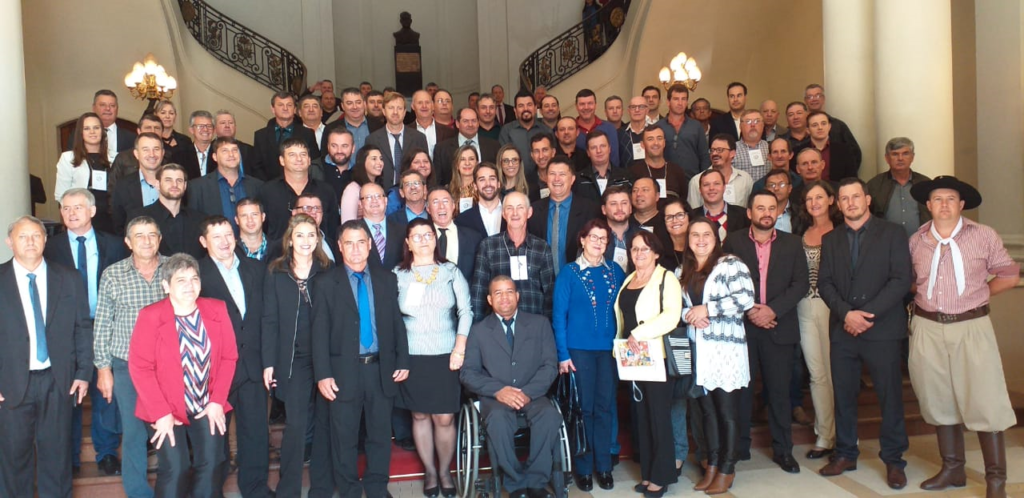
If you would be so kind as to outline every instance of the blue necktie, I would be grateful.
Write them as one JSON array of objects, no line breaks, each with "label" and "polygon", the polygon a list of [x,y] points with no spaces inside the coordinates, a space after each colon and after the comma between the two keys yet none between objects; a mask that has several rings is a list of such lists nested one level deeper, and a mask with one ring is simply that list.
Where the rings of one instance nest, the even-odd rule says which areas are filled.
[{"label": "blue necktie", "polygon": [[85,245],[86,237],[84,236],[78,236],[76,240],[78,241],[77,253],[78,265],[78,270],[82,277],[86,285],[87,293],[89,287],[87,254]]},{"label": "blue necktie", "polygon": [[514,338],[512,326],[514,322],[514,317],[509,319],[502,319],[502,322],[505,326],[506,338],[511,349],[514,345]]},{"label": "blue necktie", "polygon": [[364,348],[368,349],[373,345],[372,319],[370,312],[370,302],[368,290],[364,279],[365,277],[364,273],[352,273],[358,279],[357,303],[360,320],[360,343]]},{"label": "blue necktie", "polygon": [[34,314],[35,322],[35,329],[37,348],[36,356],[38,361],[45,362],[48,360],[48,351],[45,333],[45,325],[39,291],[36,282],[36,275],[32,273],[28,273],[29,283],[29,292]]}]

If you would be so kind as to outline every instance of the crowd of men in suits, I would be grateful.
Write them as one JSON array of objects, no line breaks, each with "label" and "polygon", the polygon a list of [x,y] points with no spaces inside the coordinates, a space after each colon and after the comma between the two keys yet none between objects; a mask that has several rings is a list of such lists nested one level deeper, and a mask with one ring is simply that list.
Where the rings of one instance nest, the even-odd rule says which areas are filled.
[{"label": "crowd of men in suits", "polygon": [[[912,171],[913,143],[903,138],[885,149],[890,170],[865,183],[856,178],[862,153],[848,125],[825,112],[824,88],[809,84],[804,99],[780,108],[773,100],[748,108],[745,84],[727,86],[728,111],[713,117],[706,98],[689,103],[689,90],[678,84],[666,90],[667,114],[661,115],[661,89],[649,87],[630,99],[605,98],[606,119],[598,118],[595,92],[582,88],[575,97],[576,118],[563,116],[557,97],[519,92],[508,105],[499,85],[456,110],[450,93],[435,86],[406,97],[393,91],[377,92],[367,83],[335,93],[331,81],[320,81],[303,97],[277,92],[270,98],[272,117],[248,145],[214,124],[214,114],[197,109],[189,116],[190,141],[167,147],[160,120],[143,115],[137,137],[113,124],[118,110],[113,92],[99,91],[93,103],[108,135],[111,158],[124,157],[110,180],[110,212],[96,212],[93,183],[66,190],[60,199],[64,232],[48,237],[39,221],[25,216],[10,224],[6,239],[16,256],[0,267],[4,351],[0,364],[0,486],[6,496],[31,496],[35,465],[39,496],[70,496],[72,468],[72,414],[88,391],[92,400],[92,439],[102,471],[121,475],[128,496],[153,496],[146,479],[146,427],[134,417],[134,391],[126,376],[127,342],[140,309],[162,298],[157,276],[164,257],[183,251],[200,260],[204,295],[227,301],[240,356],[231,391],[238,432],[237,465],[242,496],[268,496],[266,355],[259,317],[265,263],[282,254],[281,239],[292,216],[305,213],[316,220],[327,256],[337,264],[392,271],[401,257],[406,223],[417,217],[432,220],[443,253],[469,280],[476,320],[510,312],[495,305],[493,283],[510,279],[519,296],[514,311],[550,317],[553,282],[560,268],[579,255],[577,232],[589,220],[603,216],[612,228],[607,259],[630,271],[626,241],[636,230],[649,230],[673,248],[661,207],[673,197],[686,201],[693,215],[715,220],[728,250],[749,265],[759,302],[746,319],[751,372],[760,372],[769,403],[773,458],[786,472],[800,472],[792,456],[790,390],[800,337],[795,308],[807,291],[807,266],[796,230],[803,205],[803,185],[823,180],[833,186],[844,220],[823,242],[819,289],[831,312],[832,363],[837,406],[835,455],[821,473],[832,476],[856,468],[856,401],[862,364],[869,366],[883,408],[882,458],[890,468],[886,481],[896,489],[906,485],[901,454],[908,448],[902,416],[900,342],[907,338],[906,296],[916,296],[918,314],[936,328],[987,320],[988,295],[973,279],[992,274],[991,294],[1015,285],[1019,271],[992,230],[960,218],[960,210],[981,204],[974,188],[948,177],[932,180]],[[989,411],[972,406],[979,401],[931,387],[927,421],[941,427],[944,486],[963,486],[962,426],[994,435],[983,441],[990,489],[997,493],[1006,468],[1001,433],[1006,427],[1005,385],[995,385]],[[359,183],[360,219],[343,226],[338,202],[363,165],[360,150],[370,144],[380,150],[384,165],[376,181]],[[453,154],[468,143],[480,160],[473,173],[475,202],[464,210],[445,186],[458,173]],[[518,150],[529,192],[506,192],[498,148],[508,143]],[[433,161],[430,175],[403,176],[403,152],[427,150]],[[977,274],[963,242],[955,250],[958,233],[978,238],[991,246]],[[741,458],[749,453],[754,393],[749,388],[741,412]],[[374,239],[361,262],[338,241],[348,236]],[[393,418],[395,440],[408,442],[408,413]],[[93,217],[110,217],[115,234],[95,230]],[[952,383],[977,384],[970,371],[954,370]],[[1002,380],[993,339],[987,369]],[[956,306],[965,286],[973,291],[970,310]],[[344,369],[330,372],[344,389],[348,376]],[[416,189],[416,200],[406,205],[406,186]],[[223,268],[237,268],[236,278],[222,278]],[[210,216],[224,217],[225,224],[203,223]],[[933,288],[945,293],[936,309]],[[930,343],[929,354],[945,346]]]}]

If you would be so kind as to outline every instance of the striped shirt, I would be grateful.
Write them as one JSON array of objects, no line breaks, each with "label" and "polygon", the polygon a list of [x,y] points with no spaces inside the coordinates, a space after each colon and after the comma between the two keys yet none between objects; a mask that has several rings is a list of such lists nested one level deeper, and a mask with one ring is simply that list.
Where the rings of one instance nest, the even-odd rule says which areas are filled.
[{"label": "striped shirt", "polygon": [[176,316],[176,326],[179,336],[179,350],[182,366],[186,408],[189,415],[196,415],[203,411],[209,403],[210,393],[210,378],[212,345],[198,308],[190,314],[185,316]]},{"label": "striped shirt", "polygon": [[161,270],[168,257],[160,255],[157,269],[152,280],[147,282],[135,267],[131,256],[108,267],[101,275],[94,327],[94,363],[97,368],[110,368],[112,357],[127,361],[130,339],[136,320],[141,309],[164,298],[165,294],[160,284]]},{"label": "striped shirt", "polygon": [[933,222],[924,223],[910,239],[910,248],[913,266],[914,280],[917,289],[915,304],[925,310],[950,314],[958,314],[983,306],[989,302],[990,292],[987,282],[988,275],[1009,278],[1019,275],[1020,265],[1010,257],[999,236],[992,228],[963,218],[963,227],[954,239],[961,251],[966,284],[963,294],[958,296],[950,250],[948,246],[943,247],[939,262],[935,287],[931,300],[927,296],[927,291],[932,259],[938,243],[930,231]]},{"label": "striped shirt", "polygon": [[[471,311],[469,285],[455,264],[449,262],[437,266],[415,267],[410,270],[395,269],[399,291],[398,296],[399,308],[402,313],[408,337],[409,355],[438,355],[447,354],[454,350],[456,335],[467,336],[474,319]],[[435,267],[439,273],[431,283],[424,285],[430,278]],[[417,283],[416,273],[425,283]],[[422,293],[414,288],[423,285]]]}]

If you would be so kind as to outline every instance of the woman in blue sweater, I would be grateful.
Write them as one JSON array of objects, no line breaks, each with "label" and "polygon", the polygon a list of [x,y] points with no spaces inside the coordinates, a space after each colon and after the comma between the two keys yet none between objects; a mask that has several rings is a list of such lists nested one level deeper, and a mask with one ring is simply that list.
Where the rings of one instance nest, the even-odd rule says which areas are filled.
[{"label": "woman in blue sweater", "polygon": [[603,489],[612,489],[614,483],[611,473],[610,445],[612,438],[612,409],[615,402],[616,385],[614,357],[610,354],[617,331],[614,304],[625,277],[620,266],[603,258],[611,229],[603,219],[594,219],[584,225],[578,235],[582,254],[573,262],[564,266],[556,280],[553,308],[553,326],[558,354],[560,373],[575,372],[589,448],[587,453],[575,459],[578,475],[576,479],[577,485],[582,491],[590,491],[593,486],[593,474],[596,468],[598,485]]}]

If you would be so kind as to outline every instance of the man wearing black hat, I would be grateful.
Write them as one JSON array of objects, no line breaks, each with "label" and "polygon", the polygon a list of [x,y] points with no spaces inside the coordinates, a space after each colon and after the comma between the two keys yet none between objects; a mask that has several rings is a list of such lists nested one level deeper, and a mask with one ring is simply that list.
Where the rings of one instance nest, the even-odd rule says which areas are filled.
[{"label": "man wearing black hat", "polygon": [[950,175],[914,185],[911,192],[914,199],[925,204],[933,219],[924,225],[909,239],[916,289],[914,318],[911,323],[909,370],[925,421],[936,426],[939,450],[943,464],[939,473],[921,484],[921,489],[938,490],[966,485],[964,437],[964,428],[978,433],[986,470],[987,497],[1004,497],[1007,466],[1003,431],[1017,423],[1009,398],[994,330],[988,315],[990,297],[1015,286],[1019,282],[1020,265],[1011,258],[994,229],[961,217],[962,210],[977,208],[983,199],[975,188]]}]

